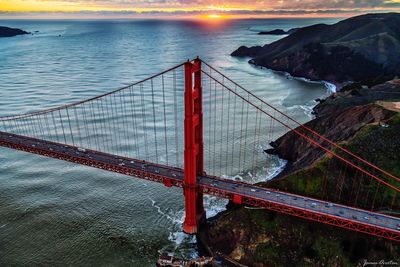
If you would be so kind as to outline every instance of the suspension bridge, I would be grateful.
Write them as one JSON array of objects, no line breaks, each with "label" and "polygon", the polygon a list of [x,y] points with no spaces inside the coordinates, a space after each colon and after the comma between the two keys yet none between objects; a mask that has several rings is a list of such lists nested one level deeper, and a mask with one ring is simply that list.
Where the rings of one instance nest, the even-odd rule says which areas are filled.
[{"label": "suspension bridge", "polygon": [[[0,146],[97,168],[163,184],[167,187],[183,187],[186,214],[183,229],[186,233],[195,234],[205,219],[203,194],[228,199],[235,203],[262,208],[391,240],[400,241],[400,218],[388,215],[384,210],[394,214],[400,209],[399,204],[400,179],[323,136],[292,118],[238,84],[199,58],[178,65],[163,72],[128,86],[76,103],[31,113],[0,117]],[[264,152],[275,138],[290,131],[316,151],[308,162],[328,162],[332,168],[317,173],[313,172],[309,178],[317,180],[321,191],[317,198],[270,188],[266,188],[233,179],[237,175],[251,177],[265,175],[265,171],[277,158]]]}]

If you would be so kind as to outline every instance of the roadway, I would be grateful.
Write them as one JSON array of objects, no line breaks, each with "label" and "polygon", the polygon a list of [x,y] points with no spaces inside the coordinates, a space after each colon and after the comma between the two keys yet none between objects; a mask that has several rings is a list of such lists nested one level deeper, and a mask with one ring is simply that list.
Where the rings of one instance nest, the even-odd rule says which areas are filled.
[{"label": "roadway", "polygon": [[[364,227],[371,227],[388,230],[396,236],[396,240],[400,241],[400,218],[394,217],[379,213],[359,209],[302,196],[292,194],[249,184],[205,175],[198,177],[198,183],[201,189],[206,193],[227,198],[232,200],[234,195],[242,197],[245,199],[253,199],[270,204],[286,208],[306,211],[315,215],[319,215],[346,222],[350,221]],[[182,187],[183,181],[183,171],[182,169],[150,163],[142,160],[133,159],[63,144],[0,132],[0,146],[7,147],[38,154],[78,163],[107,170],[134,176],[146,179],[150,177],[162,177],[154,181],[168,183],[169,186],[178,186]]]},{"label": "roadway", "polygon": [[200,177],[200,184],[216,188],[239,195],[261,199],[266,201],[273,202],[299,208],[299,209],[310,210],[323,214],[328,214],[337,217],[342,218],[391,229],[396,230],[400,232],[400,218],[394,217],[346,206],[311,198],[288,193],[267,188],[258,187],[250,184],[242,183],[236,183],[232,181],[206,177]]}]

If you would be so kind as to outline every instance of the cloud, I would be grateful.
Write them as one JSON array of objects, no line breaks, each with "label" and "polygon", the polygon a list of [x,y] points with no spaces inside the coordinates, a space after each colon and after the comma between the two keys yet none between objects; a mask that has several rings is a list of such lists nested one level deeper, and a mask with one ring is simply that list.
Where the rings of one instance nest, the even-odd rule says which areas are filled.
[{"label": "cloud", "polygon": [[[114,11],[100,11],[83,10],[76,13],[90,15],[108,15],[106,16],[115,15],[159,15],[171,16],[184,15],[193,15],[193,16],[212,13],[217,13],[223,15],[277,15],[275,16],[284,15],[298,15],[321,14],[319,15],[328,14],[343,14],[366,13],[373,12],[376,10],[354,9],[321,9],[317,10],[301,9],[295,10],[241,10],[227,11],[211,10],[207,12],[199,10],[193,10],[187,11],[183,10],[171,11],[156,10],[142,11],[132,11],[128,10]],[[15,15],[24,13],[27,14],[50,14],[48,13],[57,14],[69,14],[72,12],[64,12],[60,11],[56,12],[16,12],[0,11],[0,15]],[[388,12],[391,10],[383,10]]]},{"label": "cloud", "polygon": [[[25,2],[38,3],[44,2],[53,3],[78,4],[82,6],[97,6],[100,8],[103,6],[119,8],[157,8],[194,9],[206,9],[216,7],[237,9],[260,10],[283,9],[287,10],[300,9],[332,9],[355,8],[375,8],[396,7],[400,7],[400,0],[332,0],[328,1],[314,0],[24,0]],[[0,0],[0,3],[5,2],[12,2],[16,0]]]},{"label": "cloud", "polygon": [[193,15],[207,13],[219,13],[227,15],[246,15],[257,16],[319,14],[335,14],[358,13],[392,11],[400,11],[400,0],[332,0],[328,1],[316,0],[0,0],[0,14],[10,14],[14,12],[33,12],[37,13],[56,12],[72,12],[86,14],[114,14],[135,15],[139,14],[144,15],[163,15],[170,16],[183,14],[184,15]]}]

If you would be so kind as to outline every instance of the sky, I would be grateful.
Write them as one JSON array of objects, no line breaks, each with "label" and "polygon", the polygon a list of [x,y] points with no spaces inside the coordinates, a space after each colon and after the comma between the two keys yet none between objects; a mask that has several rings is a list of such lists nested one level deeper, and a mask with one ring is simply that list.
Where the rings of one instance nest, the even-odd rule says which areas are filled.
[{"label": "sky", "polygon": [[100,17],[123,18],[206,18],[211,19],[234,18],[273,17],[345,17],[357,14],[376,12],[400,12],[400,0],[107,0],[0,0],[0,18],[49,17],[78,17],[96,18]]}]

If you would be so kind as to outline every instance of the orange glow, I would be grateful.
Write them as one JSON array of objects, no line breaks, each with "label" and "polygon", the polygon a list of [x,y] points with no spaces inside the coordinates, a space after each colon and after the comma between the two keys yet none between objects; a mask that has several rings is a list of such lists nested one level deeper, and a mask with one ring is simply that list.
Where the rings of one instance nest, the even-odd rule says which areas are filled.
[{"label": "orange glow", "polygon": [[198,15],[193,18],[197,19],[195,18],[202,20],[213,22],[217,22],[223,19],[228,19],[231,17],[227,15],[223,15],[212,13],[214,14],[204,14]]},{"label": "orange glow", "polygon": [[217,14],[212,14],[208,15],[208,18],[213,19],[218,19],[222,18],[222,16]]}]

